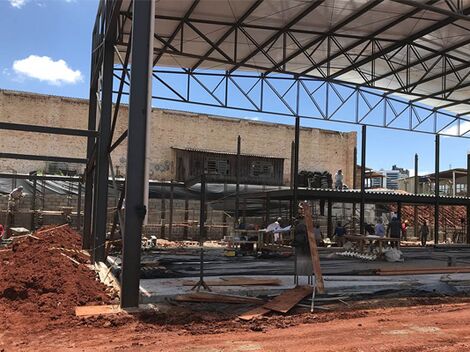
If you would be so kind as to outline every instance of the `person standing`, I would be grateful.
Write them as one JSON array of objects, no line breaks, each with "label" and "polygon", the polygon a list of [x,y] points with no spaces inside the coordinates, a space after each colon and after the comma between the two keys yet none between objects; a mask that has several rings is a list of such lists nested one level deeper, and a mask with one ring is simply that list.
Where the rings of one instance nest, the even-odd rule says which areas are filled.
[{"label": "person standing", "polygon": [[386,236],[385,235],[385,228],[383,222],[384,221],[380,218],[379,217],[378,222],[375,226],[375,235],[382,237]]},{"label": "person standing", "polygon": [[320,227],[321,226],[317,223],[314,228],[313,231],[315,239],[317,246],[322,246],[323,244],[323,236]]},{"label": "person standing", "polygon": [[408,224],[408,220],[406,220],[402,223],[401,227],[402,225],[401,229],[402,233],[402,238],[405,240],[407,240],[407,232]]},{"label": "person standing", "polygon": [[426,219],[424,220],[420,230],[421,244],[423,247],[426,246],[427,238],[429,234],[429,230]]},{"label": "person standing", "polygon": [[343,188],[343,181],[344,175],[343,177],[342,171],[340,168],[335,175],[335,189],[338,190],[342,190]]},{"label": "person standing", "polygon": [[23,190],[23,186],[19,186],[11,191],[8,196],[7,213],[7,217],[5,226],[6,228],[6,233],[5,238],[9,238],[11,234],[10,228],[15,225],[15,216],[19,206],[20,200],[24,197]]},{"label": "person standing", "polygon": [[334,238],[339,247],[342,247],[344,244],[344,237],[346,234],[346,229],[343,227],[341,222],[338,222],[334,232]]},{"label": "person standing", "polygon": [[[388,226],[387,231],[387,235],[388,235],[392,238],[396,239],[400,239],[401,229],[401,225],[400,221],[398,217],[394,216]],[[396,242],[391,242],[391,247],[395,247],[396,246]]]}]

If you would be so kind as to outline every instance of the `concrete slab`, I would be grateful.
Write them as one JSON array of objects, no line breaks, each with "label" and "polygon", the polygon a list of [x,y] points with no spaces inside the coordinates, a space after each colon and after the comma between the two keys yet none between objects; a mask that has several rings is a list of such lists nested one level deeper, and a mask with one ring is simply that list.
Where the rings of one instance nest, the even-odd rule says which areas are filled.
[{"label": "concrete slab", "polygon": [[[331,295],[363,295],[386,290],[400,292],[405,290],[448,294],[455,291],[456,286],[460,292],[470,292],[470,274],[431,274],[429,275],[408,275],[388,277],[380,276],[324,276],[326,292]],[[180,278],[142,279],[140,283],[141,297],[141,303],[159,302],[177,295],[193,292],[189,286],[183,286],[183,281],[192,280],[198,280],[198,277]],[[253,296],[276,296],[284,290],[294,287],[294,280],[292,275],[281,275],[279,276],[245,276],[252,278],[280,279],[281,285],[277,286],[214,286],[210,288],[216,293]],[[299,277],[299,284],[303,285],[307,284],[307,277]],[[211,276],[210,280],[225,278],[232,276]]]}]

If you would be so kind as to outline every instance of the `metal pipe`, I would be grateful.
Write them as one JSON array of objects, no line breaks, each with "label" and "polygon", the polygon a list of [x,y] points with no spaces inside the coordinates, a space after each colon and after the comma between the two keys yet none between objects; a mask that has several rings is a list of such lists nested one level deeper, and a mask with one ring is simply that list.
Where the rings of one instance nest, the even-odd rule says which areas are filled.
[{"label": "metal pipe", "polygon": [[365,182],[366,160],[366,138],[367,126],[363,125],[362,128],[361,139],[362,137],[361,148],[361,191],[360,214],[360,233],[363,234],[364,232],[365,210]]}]

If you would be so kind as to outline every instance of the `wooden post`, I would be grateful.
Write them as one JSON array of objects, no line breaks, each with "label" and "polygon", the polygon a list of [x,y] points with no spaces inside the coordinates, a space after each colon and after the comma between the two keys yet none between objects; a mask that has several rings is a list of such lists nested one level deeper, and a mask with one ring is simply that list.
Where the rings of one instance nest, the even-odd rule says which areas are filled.
[{"label": "wooden post", "polygon": [[314,228],[312,216],[312,210],[310,204],[307,202],[303,202],[304,219],[308,234],[308,239],[313,267],[313,271],[315,275],[316,284],[316,288],[318,293],[325,293],[324,283],[321,271],[320,261],[318,252],[315,238],[313,230]]}]

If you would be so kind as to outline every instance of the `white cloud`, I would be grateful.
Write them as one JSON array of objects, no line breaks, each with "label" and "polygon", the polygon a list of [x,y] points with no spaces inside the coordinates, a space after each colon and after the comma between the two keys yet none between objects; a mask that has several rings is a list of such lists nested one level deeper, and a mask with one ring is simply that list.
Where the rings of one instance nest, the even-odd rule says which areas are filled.
[{"label": "white cloud", "polygon": [[44,56],[31,55],[23,60],[15,60],[13,64],[13,70],[19,74],[55,85],[61,85],[62,83],[73,84],[82,81],[83,77],[80,71],[71,69],[65,61],[60,59],[56,61],[52,60],[50,57]]},{"label": "white cloud", "polygon": [[11,6],[19,9],[23,7],[26,3],[26,0],[9,0],[9,2]]}]

